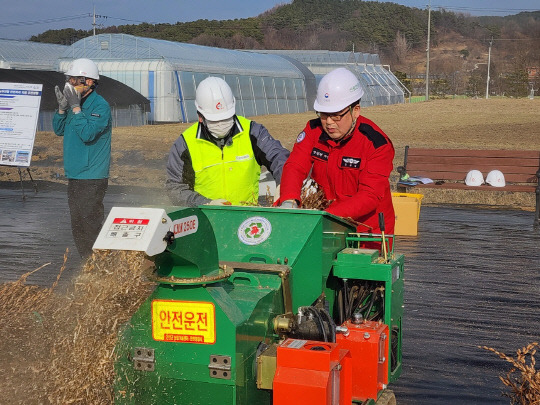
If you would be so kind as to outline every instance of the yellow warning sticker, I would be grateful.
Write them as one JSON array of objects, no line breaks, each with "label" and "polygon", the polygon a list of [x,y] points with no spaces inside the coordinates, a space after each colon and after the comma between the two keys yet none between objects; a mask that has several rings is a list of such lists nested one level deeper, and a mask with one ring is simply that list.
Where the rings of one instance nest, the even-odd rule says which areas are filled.
[{"label": "yellow warning sticker", "polygon": [[214,344],[216,340],[215,321],[215,307],[213,303],[207,302],[177,301],[169,300],[152,300],[152,332],[154,340],[160,341],[186,343],[207,344]]}]

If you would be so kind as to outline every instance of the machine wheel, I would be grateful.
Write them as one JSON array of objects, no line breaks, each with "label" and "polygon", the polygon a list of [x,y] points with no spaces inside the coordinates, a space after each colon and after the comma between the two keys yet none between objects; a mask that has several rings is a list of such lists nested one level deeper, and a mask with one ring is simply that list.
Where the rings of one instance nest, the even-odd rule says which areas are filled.
[{"label": "machine wheel", "polygon": [[378,405],[395,405],[397,404],[395,396],[392,390],[384,390],[382,394],[379,397],[375,404]]}]

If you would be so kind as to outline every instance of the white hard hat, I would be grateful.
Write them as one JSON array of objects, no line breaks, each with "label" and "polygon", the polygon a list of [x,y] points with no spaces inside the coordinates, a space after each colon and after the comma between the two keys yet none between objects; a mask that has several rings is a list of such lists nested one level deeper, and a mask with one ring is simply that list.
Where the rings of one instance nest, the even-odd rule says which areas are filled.
[{"label": "white hard hat", "polygon": [[498,170],[493,170],[488,173],[488,174],[486,178],[486,183],[490,184],[491,186],[498,187],[504,187],[505,185],[505,180],[504,176],[502,172]]},{"label": "white hard hat", "polygon": [[219,121],[230,118],[235,114],[235,98],[230,87],[223,79],[216,77],[209,77],[201,81],[196,90],[196,94],[195,103],[197,111],[204,116],[207,120],[214,121]]},{"label": "white hard hat", "polygon": [[484,179],[482,173],[478,170],[470,170],[467,174],[465,180],[465,184],[468,186],[479,186],[483,184],[484,183]]},{"label": "white hard hat", "polygon": [[68,70],[64,73],[68,76],[72,76],[76,77],[80,76],[89,78],[99,80],[99,73],[97,65],[89,59],[84,58],[80,58],[75,60],[70,63]]},{"label": "white hard hat", "polygon": [[314,110],[320,112],[331,113],[341,111],[346,107],[361,99],[364,93],[360,82],[355,74],[346,68],[338,68],[326,74],[320,81],[317,91],[317,96],[314,105]]}]

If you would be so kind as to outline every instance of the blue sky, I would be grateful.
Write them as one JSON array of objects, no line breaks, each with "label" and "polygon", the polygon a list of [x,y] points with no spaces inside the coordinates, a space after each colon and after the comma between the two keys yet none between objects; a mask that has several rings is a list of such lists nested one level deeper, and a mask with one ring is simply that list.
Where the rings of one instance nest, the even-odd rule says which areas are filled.
[{"label": "blue sky", "polygon": [[[155,23],[172,23],[190,21],[201,19],[228,19],[252,17],[272,8],[277,5],[290,3],[290,0],[147,0],[97,0],[93,1],[47,0],[0,0],[0,38],[9,39],[26,39],[50,29],[75,28],[88,30],[92,29],[92,15],[94,6],[97,15],[104,16],[98,18],[95,23],[107,26],[129,24],[138,24],[142,22]],[[540,0],[481,0],[453,0],[394,0],[393,2],[411,7],[426,8],[430,1],[433,9],[443,7],[450,11],[462,12],[474,15],[493,15],[502,16],[527,11],[540,10]]]}]

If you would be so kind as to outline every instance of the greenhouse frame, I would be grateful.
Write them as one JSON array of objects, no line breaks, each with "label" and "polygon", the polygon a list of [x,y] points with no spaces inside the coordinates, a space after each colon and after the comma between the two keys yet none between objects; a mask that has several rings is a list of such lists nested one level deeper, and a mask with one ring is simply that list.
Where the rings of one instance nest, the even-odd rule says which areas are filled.
[{"label": "greenhouse frame", "polygon": [[365,92],[360,105],[364,107],[370,106],[402,103],[405,101],[404,86],[390,70],[385,68],[381,63],[377,54],[320,50],[255,50],[252,52],[262,52],[270,54],[276,54],[289,57],[298,61],[304,65],[315,75],[317,84],[324,75],[334,69],[340,67],[346,67],[355,73],[360,81]]},{"label": "greenhouse frame", "polygon": [[16,40],[0,39],[0,69],[16,69],[39,70],[54,70],[59,58],[62,54],[70,46],[62,45],[49,44],[26,41]]},{"label": "greenhouse frame", "polygon": [[65,70],[71,61],[77,58],[88,58],[97,63],[101,74],[119,81],[134,89],[150,100],[152,110],[148,121],[157,122],[192,122],[198,119],[194,102],[196,86],[208,76],[217,76],[222,78],[230,85],[237,100],[237,113],[246,116],[305,112],[309,110],[305,75],[313,75],[308,69],[300,69],[297,64],[277,55],[262,54],[202,46],[191,44],[139,37],[123,34],[101,34],[80,40],[69,47],[59,59],[58,70]]}]

